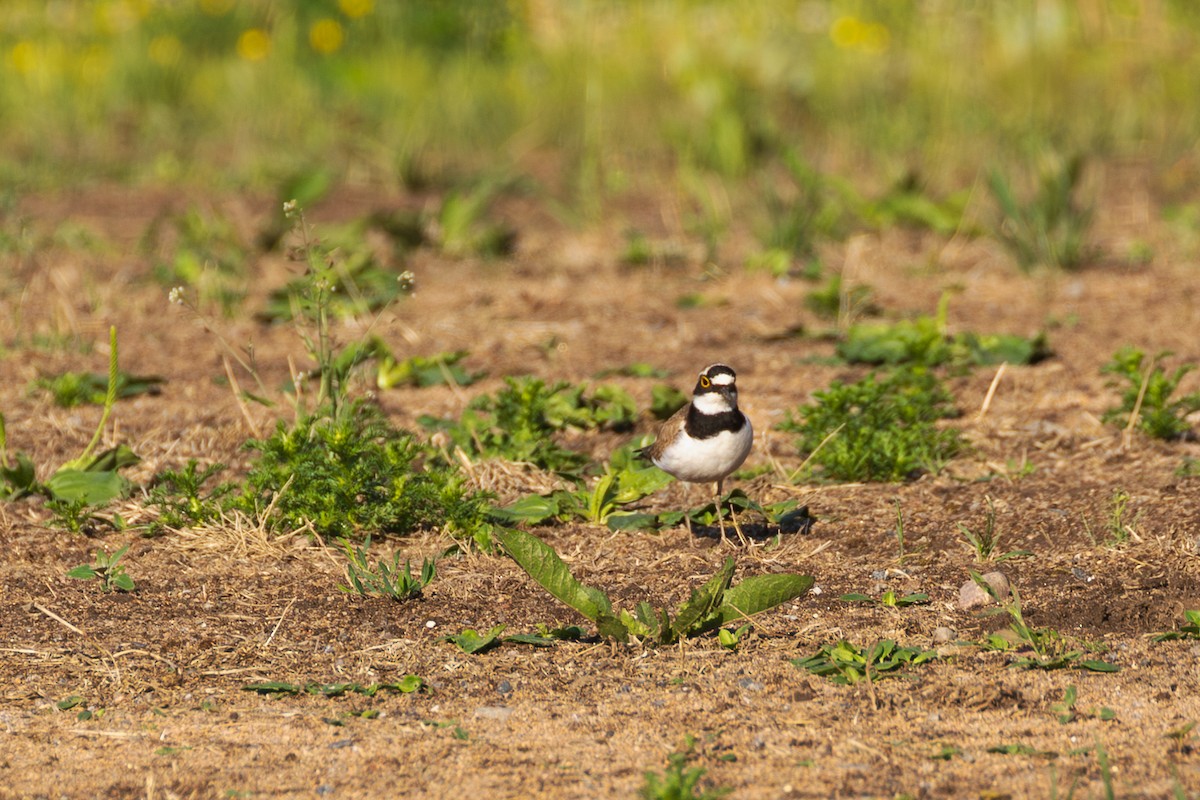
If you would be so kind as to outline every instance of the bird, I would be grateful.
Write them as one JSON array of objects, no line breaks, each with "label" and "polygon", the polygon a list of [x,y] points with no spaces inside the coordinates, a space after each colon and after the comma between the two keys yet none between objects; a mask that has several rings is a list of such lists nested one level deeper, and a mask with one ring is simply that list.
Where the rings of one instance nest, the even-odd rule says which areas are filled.
[{"label": "bird", "polygon": [[[654,442],[638,451],[656,466],[683,482],[713,484],[722,543],[727,541],[720,501],[724,480],[744,462],[752,447],[753,431],[750,420],[739,410],[735,371],[725,363],[714,363],[700,372],[690,401],[660,426]],[[733,522],[740,538],[745,541],[735,515]]]}]

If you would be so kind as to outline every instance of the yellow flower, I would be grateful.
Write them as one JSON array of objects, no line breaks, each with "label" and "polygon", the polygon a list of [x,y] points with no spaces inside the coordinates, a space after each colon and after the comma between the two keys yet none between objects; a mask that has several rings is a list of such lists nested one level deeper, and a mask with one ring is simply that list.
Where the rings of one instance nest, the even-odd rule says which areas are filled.
[{"label": "yellow flower", "polygon": [[41,60],[37,46],[32,42],[23,40],[16,43],[10,50],[8,56],[8,61],[14,71],[20,74],[30,74],[38,67]]},{"label": "yellow flower", "polygon": [[252,28],[243,32],[239,37],[237,43],[237,53],[243,59],[249,61],[259,61],[265,59],[270,52],[271,42],[267,32],[259,28]]},{"label": "yellow flower", "polygon": [[339,0],[338,4],[340,9],[344,15],[352,19],[361,18],[373,12],[374,0]]},{"label": "yellow flower", "polygon": [[313,49],[319,53],[326,55],[331,54],[340,49],[344,41],[344,32],[341,25],[336,20],[329,18],[323,18],[314,23],[309,30],[309,41]]},{"label": "yellow flower", "polygon": [[170,67],[176,65],[181,59],[183,52],[182,44],[178,38],[169,34],[161,34],[153,38],[148,45],[148,53],[150,60],[161,67]]}]

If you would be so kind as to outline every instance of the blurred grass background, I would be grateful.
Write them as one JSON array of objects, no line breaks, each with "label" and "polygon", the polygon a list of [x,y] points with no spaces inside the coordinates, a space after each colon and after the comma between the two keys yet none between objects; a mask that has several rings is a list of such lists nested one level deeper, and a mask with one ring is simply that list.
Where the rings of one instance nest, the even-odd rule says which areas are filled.
[{"label": "blurred grass background", "polygon": [[685,186],[713,179],[757,197],[763,176],[787,163],[853,179],[863,190],[878,190],[914,174],[930,192],[945,194],[974,184],[983,170],[1033,162],[1047,153],[1096,159],[1135,159],[1154,172],[1165,192],[1189,192],[1193,158],[1200,127],[1200,4],[1189,0],[765,0],[739,4],[690,0],[591,3],[542,0],[80,0],[6,0],[0,11],[0,178],[11,193],[96,181],[273,189],[291,176],[320,167],[338,181],[411,187],[447,175],[526,174],[574,208],[600,210],[606,198],[653,183]]}]

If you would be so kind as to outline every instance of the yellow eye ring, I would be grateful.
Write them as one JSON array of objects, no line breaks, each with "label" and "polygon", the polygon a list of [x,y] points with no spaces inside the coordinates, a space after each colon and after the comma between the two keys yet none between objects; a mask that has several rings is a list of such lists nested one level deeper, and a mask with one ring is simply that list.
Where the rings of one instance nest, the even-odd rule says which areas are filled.
[{"label": "yellow eye ring", "polygon": [[709,378],[705,375],[701,375],[699,379],[699,383],[702,388],[708,388],[711,386],[711,382]]}]

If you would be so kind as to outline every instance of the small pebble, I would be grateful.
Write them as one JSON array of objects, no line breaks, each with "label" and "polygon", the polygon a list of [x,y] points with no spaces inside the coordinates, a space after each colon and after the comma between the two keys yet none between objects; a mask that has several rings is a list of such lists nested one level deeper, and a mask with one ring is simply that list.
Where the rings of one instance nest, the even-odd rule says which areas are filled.
[{"label": "small pebble", "polygon": [[500,694],[504,695],[512,692],[513,688],[510,682],[506,680],[502,680],[496,687],[496,691]]},{"label": "small pebble", "polygon": [[437,622],[431,619],[424,624],[427,629],[432,629],[437,626]]},{"label": "small pebble", "polygon": [[934,643],[948,643],[954,639],[955,633],[952,628],[944,626],[935,627],[932,636]]},{"label": "small pebble", "polygon": [[[989,605],[993,602],[987,591],[978,585],[972,580],[967,580],[960,589],[958,605],[961,610],[968,610]],[[1008,597],[1009,591],[1009,580],[997,570],[983,575],[983,579],[994,591],[997,597],[1002,601]]]},{"label": "small pebble", "polygon": [[481,706],[476,709],[474,713],[476,717],[501,721],[506,721],[513,714],[512,709],[501,706]]},{"label": "small pebble", "polygon": [[752,691],[760,691],[764,689],[764,684],[752,678],[744,678],[738,681],[738,685],[742,688]]},{"label": "small pebble", "polygon": [[872,580],[878,581],[882,581],[886,580],[888,575],[887,570],[876,570],[871,573]]}]

